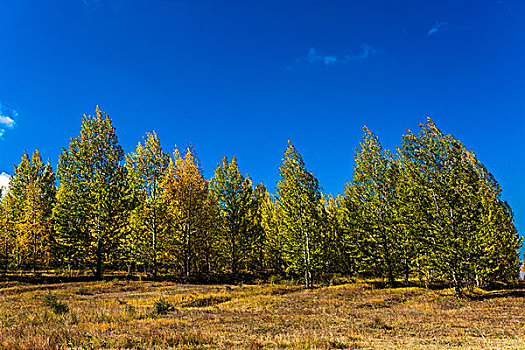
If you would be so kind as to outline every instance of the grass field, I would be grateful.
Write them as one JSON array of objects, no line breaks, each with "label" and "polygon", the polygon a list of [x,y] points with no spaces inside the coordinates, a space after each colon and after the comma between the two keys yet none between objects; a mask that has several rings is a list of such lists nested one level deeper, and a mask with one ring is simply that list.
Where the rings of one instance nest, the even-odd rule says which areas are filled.
[{"label": "grass field", "polygon": [[379,289],[365,282],[305,290],[298,286],[269,284],[236,286],[232,285],[185,285],[166,282],[110,281],[36,285],[8,282],[0,283],[0,348],[5,349],[283,349],[525,349],[525,299],[520,291],[498,291],[479,294],[477,298],[455,299],[449,289],[431,290],[416,288]]}]

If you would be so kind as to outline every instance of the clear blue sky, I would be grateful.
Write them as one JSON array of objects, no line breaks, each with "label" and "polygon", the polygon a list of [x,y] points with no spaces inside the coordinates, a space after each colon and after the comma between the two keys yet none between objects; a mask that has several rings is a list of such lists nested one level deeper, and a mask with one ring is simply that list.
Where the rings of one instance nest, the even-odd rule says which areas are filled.
[{"label": "clear blue sky", "polygon": [[24,151],[32,152],[36,147],[55,166],[62,147],[68,147],[69,138],[78,136],[82,114],[93,114],[97,104],[113,118],[120,141],[126,152],[132,151],[146,131],[156,130],[166,150],[192,142],[196,147],[208,178],[223,155],[236,156],[243,171],[272,188],[278,179],[278,167],[289,138],[294,143],[326,192],[341,193],[352,175],[353,157],[365,124],[391,149],[400,143],[405,129],[415,130],[429,115],[444,132],[452,133],[474,151],[502,185],[504,198],[509,201],[516,214],[518,227],[525,229],[524,151],[525,111],[525,4],[524,0],[432,1],[296,1],[58,0],[1,0],[0,5],[0,117],[0,172],[11,173]]}]

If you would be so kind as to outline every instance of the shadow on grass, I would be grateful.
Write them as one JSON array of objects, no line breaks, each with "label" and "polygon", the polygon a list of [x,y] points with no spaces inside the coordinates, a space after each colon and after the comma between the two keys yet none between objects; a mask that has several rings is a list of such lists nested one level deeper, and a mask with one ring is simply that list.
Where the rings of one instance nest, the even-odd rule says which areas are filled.
[{"label": "shadow on grass", "polygon": [[93,276],[85,276],[81,275],[77,276],[43,276],[25,275],[7,275],[0,276],[0,282],[20,282],[30,284],[53,284],[71,282],[85,282],[96,281],[96,278]]},{"label": "shadow on grass", "polygon": [[479,301],[492,299],[499,298],[511,297],[520,298],[524,298],[525,296],[525,290],[509,290],[507,291],[499,291],[489,292],[484,294],[470,293],[466,294],[465,297],[471,300],[474,300]]},{"label": "shadow on grass", "polygon": [[245,273],[231,274],[227,273],[213,274],[196,274],[189,277],[183,277],[175,275],[165,275],[154,278],[150,276],[127,275],[120,273],[107,273],[101,278],[97,278],[92,275],[74,275],[70,276],[58,275],[36,275],[29,273],[11,273],[13,274],[0,275],[0,282],[19,282],[27,284],[51,284],[81,282],[106,281],[140,281],[171,282],[185,284],[199,284],[204,285],[227,284],[247,284],[266,283],[270,280],[270,275],[266,276],[257,275]]}]

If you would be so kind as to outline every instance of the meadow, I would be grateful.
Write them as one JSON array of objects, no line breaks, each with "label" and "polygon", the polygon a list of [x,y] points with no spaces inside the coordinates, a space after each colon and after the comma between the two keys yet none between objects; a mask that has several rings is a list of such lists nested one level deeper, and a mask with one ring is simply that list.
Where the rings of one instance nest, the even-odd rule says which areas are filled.
[{"label": "meadow", "polygon": [[34,284],[19,282],[0,282],[0,348],[5,349],[525,349],[525,298],[521,290],[474,291],[464,298],[455,298],[451,289],[427,289],[416,287],[385,289],[370,281],[365,281],[307,289],[292,284],[216,285],[194,285],[165,282],[112,280],[104,281]]}]

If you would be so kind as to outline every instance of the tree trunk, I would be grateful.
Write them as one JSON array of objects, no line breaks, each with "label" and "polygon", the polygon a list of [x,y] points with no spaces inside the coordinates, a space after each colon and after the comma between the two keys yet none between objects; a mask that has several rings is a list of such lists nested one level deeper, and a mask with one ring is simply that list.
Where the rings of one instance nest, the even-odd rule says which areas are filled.
[{"label": "tree trunk", "polygon": [[304,265],[305,271],[305,282],[306,288],[311,288],[312,286],[311,279],[310,260],[310,256],[309,237],[308,232],[305,232],[303,236],[304,237],[303,250]]},{"label": "tree trunk", "polygon": [[461,279],[459,275],[458,258],[458,254],[457,233],[455,227],[454,217],[452,207],[449,211],[452,223],[453,239],[454,239],[453,248],[454,253],[452,270],[453,283],[454,291],[457,298],[462,296],[461,284]]},{"label": "tree trunk", "polygon": [[238,270],[238,265],[237,248],[236,244],[235,237],[232,237],[232,242],[231,257],[232,261],[231,262],[231,266],[232,274],[235,280],[237,278]]},{"label": "tree trunk", "polygon": [[156,242],[156,234],[155,229],[154,227],[153,238],[153,279],[157,280],[157,272],[158,274],[157,267],[157,261]]},{"label": "tree trunk", "polygon": [[389,248],[388,243],[388,241],[384,228],[380,231],[382,232],[383,240],[384,253],[387,272],[388,284],[390,287],[394,287],[395,281],[393,270],[393,265]]},{"label": "tree trunk", "polygon": [[98,280],[102,279],[102,252],[101,239],[99,238],[97,243],[96,260],[96,265],[95,278]]},{"label": "tree trunk", "polygon": [[184,272],[187,279],[190,275],[190,261],[191,257],[190,248],[190,227],[188,222],[185,226],[185,238],[184,259]]},{"label": "tree trunk", "polygon": [[9,254],[8,251],[8,237],[7,232],[6,230],[5,239],[5,274],[7,277],[8,271]]},{"label": "tree trunk", "polygon": [[406,256],[406,250],[404,254],[405,255],[404,262],[404,281],[407,286],[409,282],[410,267],[409,266],[408,259]]}]

